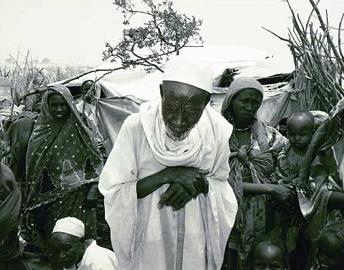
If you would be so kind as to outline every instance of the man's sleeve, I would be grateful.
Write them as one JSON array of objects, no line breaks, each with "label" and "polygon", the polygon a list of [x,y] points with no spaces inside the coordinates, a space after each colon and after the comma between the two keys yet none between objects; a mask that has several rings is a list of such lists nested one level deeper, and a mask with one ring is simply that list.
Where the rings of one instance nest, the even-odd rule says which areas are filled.
[{"label": "man's sleeve", "polygon": [[137,175],[136,150],[132,132],[131,120],[127,119],[122,126],[114,145],[105,165],[99,180],[99,191],[104,195],[105,218],[110,228],[112,245],[115,253],[118,257],[119,262],[125,262],[130,260],[134,244],[137,216],[137,195],[136,191]]}]

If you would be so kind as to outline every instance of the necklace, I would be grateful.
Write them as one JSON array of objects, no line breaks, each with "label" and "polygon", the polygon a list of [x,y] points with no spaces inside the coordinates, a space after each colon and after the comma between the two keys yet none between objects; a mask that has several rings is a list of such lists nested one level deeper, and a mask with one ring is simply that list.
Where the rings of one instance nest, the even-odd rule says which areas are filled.
[{"label": "necklace", "polygon": [[249,126],[247,127],[242,129],[236,128],[233,129],[236,131],[242,132],[247,131],[251,129],[251,126]]}]

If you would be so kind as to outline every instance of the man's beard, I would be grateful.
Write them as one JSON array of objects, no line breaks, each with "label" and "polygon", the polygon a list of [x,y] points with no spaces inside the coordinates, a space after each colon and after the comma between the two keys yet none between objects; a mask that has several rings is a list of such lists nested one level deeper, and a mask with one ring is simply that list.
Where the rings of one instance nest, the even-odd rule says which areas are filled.
[{"label": "man's beard", "polygon": [[174,141],[181,141],[185,139],[189,135],[191,130],[192,130],[193,127],[189,128],[188,130],[181,134],[175,134],[172,129],[170,129],[166,124],[166,133],[168,137]]}]

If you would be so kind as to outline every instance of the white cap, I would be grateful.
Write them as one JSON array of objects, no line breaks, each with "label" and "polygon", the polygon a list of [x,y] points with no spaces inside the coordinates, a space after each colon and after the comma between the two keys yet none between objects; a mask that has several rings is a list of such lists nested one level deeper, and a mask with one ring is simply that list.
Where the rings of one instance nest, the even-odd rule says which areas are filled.
[{"label": "white cap", "polygon": [[203,90],[207,92],[212,93],[213,73],[209,63],[201,61],[197,59],[187,58],[179,56],[174,59],[169,61],[166,65],[164,70],[163,81],[175,81],[185,83],[194,86]]},{"label": "white cap", "polygon": [[59,232],[65,233],[81,238],[83,238],[85,234],[85,227],[83,223],[83,222],[76,218],[72,217],[64,217],[66,218],[59,219],[56,223],[52,232],[52,233]]}]

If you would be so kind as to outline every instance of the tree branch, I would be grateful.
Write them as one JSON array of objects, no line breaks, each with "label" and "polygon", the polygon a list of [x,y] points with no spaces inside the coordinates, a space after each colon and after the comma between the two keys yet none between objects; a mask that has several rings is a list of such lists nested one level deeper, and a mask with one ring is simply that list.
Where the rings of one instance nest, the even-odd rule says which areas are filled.
[{"label": "tree branch", "polygon": [[288,39],[282,37],[268,29],[264,27],[262,27],[262,28],[271,34],[275,36],[281,40],[291,44],[291,41]]}]

